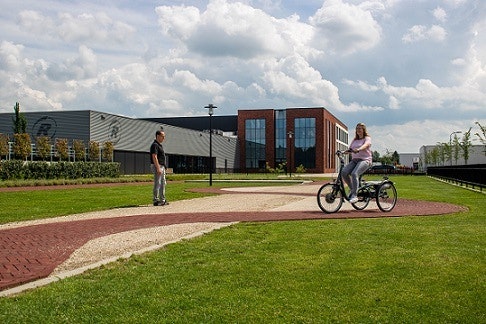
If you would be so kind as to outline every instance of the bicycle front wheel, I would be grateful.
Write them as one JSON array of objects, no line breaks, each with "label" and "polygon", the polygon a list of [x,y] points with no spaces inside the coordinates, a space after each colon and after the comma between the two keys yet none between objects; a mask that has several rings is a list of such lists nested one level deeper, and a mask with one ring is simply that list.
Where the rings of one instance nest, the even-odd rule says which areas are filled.
[{"label": "bicycle front wheel", "polygon": [[392,210],[395,206],[397,201],[397,191],[394,185],[391,181],[386,181],[381,184],[378,189],[376,193],[376,201],[378,206],[380,210],[384,212],[388,212]]},{"label": "bicycle front wheel", "polygon": [[343,203],[343,198],[340,190],[338,185],[331,183],[329,183],[322,186],[319,190],[317,196],[317,201],[320,208],[323,212],[328,213],[333,213],[338,211],[341,207]]}]

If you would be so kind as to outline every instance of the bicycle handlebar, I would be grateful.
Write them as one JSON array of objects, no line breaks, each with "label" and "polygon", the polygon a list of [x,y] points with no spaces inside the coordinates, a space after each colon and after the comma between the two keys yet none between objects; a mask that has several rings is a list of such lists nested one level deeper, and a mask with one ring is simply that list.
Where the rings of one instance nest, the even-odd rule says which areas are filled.
[{"label": "bicycle handlebar", "polygon": [[343,155],[344,154],[349,154],[353,153],[353,151],[349,149],[348,150],[342,151],[340,150],[336,151],[336,155],[339,156]]}]

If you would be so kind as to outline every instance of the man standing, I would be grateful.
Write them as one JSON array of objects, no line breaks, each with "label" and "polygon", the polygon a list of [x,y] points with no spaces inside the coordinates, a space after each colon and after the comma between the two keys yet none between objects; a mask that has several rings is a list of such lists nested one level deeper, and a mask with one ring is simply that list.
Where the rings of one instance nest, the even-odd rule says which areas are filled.
[{"label": "man standing", "polygon": [[169,205],[165,198],[166,174],[166,158],[164,150],[162,144],[165,138],[165,134],[163,130],[158,130],[155,135],[155,139],[150,148],[151,168],[154,175],[153,200],[153,205],[158,206]]}]

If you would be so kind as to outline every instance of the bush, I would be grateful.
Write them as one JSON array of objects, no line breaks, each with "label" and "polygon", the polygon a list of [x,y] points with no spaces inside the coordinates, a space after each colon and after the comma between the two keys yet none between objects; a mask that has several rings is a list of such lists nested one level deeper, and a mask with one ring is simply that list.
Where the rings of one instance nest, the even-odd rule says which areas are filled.
[{"label": "bush", "polygon": [[8,135],[0,133],[0,159],[1,161],[2,156],[7,156],[9,152],[9,146],[8,141],[9,143],[9,139]]},{"label": "bush", "polygon": [[17,133],[15,134],[14,135],[14,142],[13,149],[14,155],[23,159],[24,160],[28,159],[27,158],[31,153],[31,139],[29,134],[25,133]]},{"label": "bush", "polygon": [[69,156],[68,140],[63,138],[59,139],[57,139],[55,145],[57,152],[57,154],[61,161],[62,160],[68,160]]},{"label": "bush", "polygon": [[85,159],[85,150],[86,150],[84,142],[81,140],[76,139],[74,140],[73,141],[73,149],[75,153],[75,157],[76,161],[84,161]]},{"label": "bush", "polygon": [[99,143],[94,141],[90,141],[89,144],[89,157],[90,161],[98,161],[100,156],[99,155]]},{"label": "bush", "polygon": [[50,138],[47,136],[40,136],[36,138],[36,146],[37,156],[42,160],[46,160],[50,155],[51,151],[51,147]]},{"label": "bush", "polygon": [[40,161],[30,162],[26,162],[18,160],[13,160],[9,161],[0,161],[0,180],[17,180],[22,179],[27,180],[31,179],[35,180],[46,179],[68,179],[91,178],[98,178],[102,177],[109,178],[116,178],[120,176],[120,163],[114,162],[106,162],[102,163],[92,162],[52,162],[52,163]]},{"label": "bush", "polygon": [[9,161],[0,161],[0,179],[3,180],[10,180],[23,179],[23,166],[24,162],[19,160],[11,160]]},{"label": "bush", "polygon": [[114,146],[112,142],[106,141],[108,142],[104,142],[103,147],[102,156],[103,154],[103,159],[107,161],[112,161],[113,158]]}]

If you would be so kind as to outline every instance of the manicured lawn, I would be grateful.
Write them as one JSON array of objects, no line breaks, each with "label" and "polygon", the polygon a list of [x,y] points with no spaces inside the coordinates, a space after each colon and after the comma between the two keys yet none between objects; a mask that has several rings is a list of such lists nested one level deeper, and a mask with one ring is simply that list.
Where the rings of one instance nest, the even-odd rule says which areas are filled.
[{"label": "manicured lawn", "polygon": [[[442,216],[277,222],[261,223],[242,223],[216,231],[198,238],[173,244],[161,250],[117,262],[72,278],[12,297],[0,299],[0,322],[5,323],[86,323],[138,323],[142,322],[183,323],[318,323],[322,322],[399,323],[486,323],[486,216],[486,202],[484,194],[468,191],[424,177],[398,176],[393,178],[398,189],[399,197],[449,202],[467,206],[468,212]],[[126,186],[118,192],[135,199],[115,201],[114,206],[138,204],[137,199],[146,201],[147,192],[137,198],[137,191],[146,190],[145,186]],[[96,191],[83,194],[83,201],[101,193]],[[95,199],[97,208],[102,208],[104,199]],[[9,206],[2,199],[3,209]]]}]

